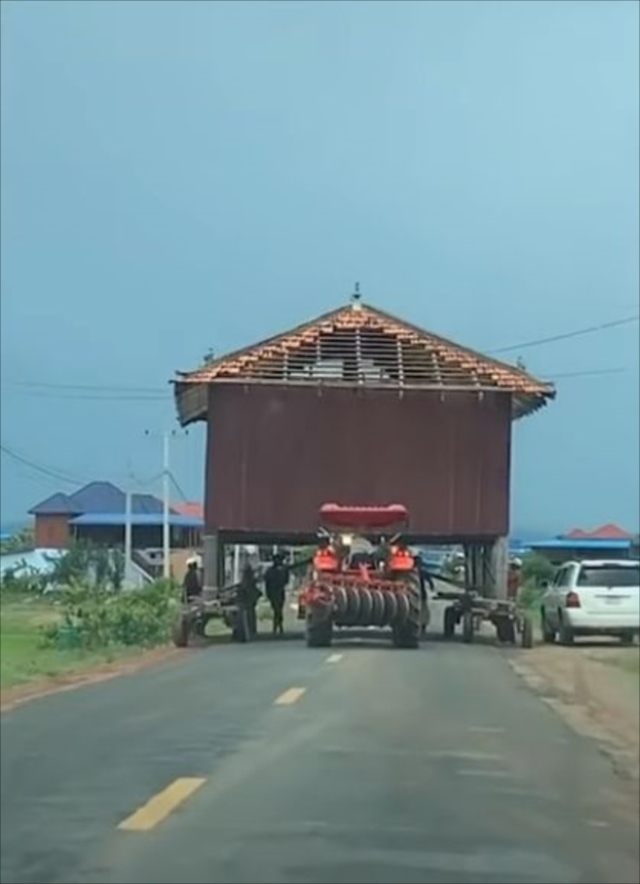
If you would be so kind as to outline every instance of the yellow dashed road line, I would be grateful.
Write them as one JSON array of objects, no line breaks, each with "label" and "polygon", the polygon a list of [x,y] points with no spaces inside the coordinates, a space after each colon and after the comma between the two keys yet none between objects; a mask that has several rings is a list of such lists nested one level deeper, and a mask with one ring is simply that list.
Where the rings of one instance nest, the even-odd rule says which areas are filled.
[{"label": "yellow dashed road line", "polygon": [[278,697],[275,701],[275,705],[291,705],[297,702],[302,696],[306,692],[306,688],[296,687],[292,687],[287,690]]},{"label": "yellow dashed road line", "polygon": [[119,824],[118,829],[135,832],[145,832],[153,829],[207,781],[203,778],[179,778],[162,791],[154,796],[145,804]]}]

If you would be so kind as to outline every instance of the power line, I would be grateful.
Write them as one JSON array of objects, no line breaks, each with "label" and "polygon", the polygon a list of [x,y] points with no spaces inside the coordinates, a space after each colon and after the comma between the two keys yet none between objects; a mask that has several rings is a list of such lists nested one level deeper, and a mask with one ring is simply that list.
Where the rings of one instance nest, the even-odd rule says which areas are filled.
[{"label": "power line", "polygon": [[21,455],[3,443],[0,443],[0,450],[5,454],[15,461],[25,466],[50,478],[76,486],[87,481],[67,474],[54,468],[47,467]]},{"label": "power line", "polygon": [[640,314],[616,320],[547,337],[535,339],[518,344],[487,351],[492,354],[504,353],[528,348],[558,341],[564,340],[621,326],[636,322],[640,319]]},{"label": "power line", "polygon": [[37,388],[85,392],[95,392],[106,391],[116,393],[122,392],[144,394],[161,394],[170,392],[169,388],[139,386],[131,385],[76,384],[60,383],[41,381],[13,381],[8,383],[12,386],[28,388]]},{"label": "power line", "polygon": [[[19,389],[23,394],[39,398],[53,398],[83,401],[150,402],[168,402],[173,391],[169,388],[141,386],[63,383],[40,381],[7,381],[2,379],[1,386]],[[535,339],[487,351],[488,355],[506,353],[530,348],[599,332],[637,322],[640,318],[640,313],[631,316],[550,336]],[[575,376],[591,374],[596,372],[575,373]]]},{"label": "power line", "polygon": [[[3,443],[0,443],[0,450],[5,454],[15,461],[27,467],[40,474],[56,481],[65,483],[76,487],[84,485],[91,481],[96,481],[71,475],[54,467],[47,466],[37,462],[17,452]],[[130,471],[129,478],[123,484],[131,480],[140,488],[149,487],[162,478],[163,473],[158,473],[147,479],[141,478]]]},{"label": "power line", "polygon": [[547,380],[553,382],[559,379],[606,375],[625,373],[628,370],[622,366],[617,368],[588,370],[555,374],[551,377],[547,378]]},{"label": "power line", "polygon": [[169,472],[169,477],[173,484],[185,503],[190,503],[189,499],[180,485],[172,472]]}]

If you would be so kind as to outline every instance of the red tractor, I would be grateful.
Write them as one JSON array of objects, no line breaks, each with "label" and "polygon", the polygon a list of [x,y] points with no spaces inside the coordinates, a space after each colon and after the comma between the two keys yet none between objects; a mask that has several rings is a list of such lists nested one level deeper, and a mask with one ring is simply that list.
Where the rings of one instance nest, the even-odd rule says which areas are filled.
[{"label": "red tractor", "polygon": [[[311,647],[328,647],[332,641],[334,628],[390,627],[394,646],[404,648],[417,648],[428,619],[427,596],[423,591],[419,571],[413,555],[400,538],[399,529],[407,524],[407,512],[405,506],[395,505],[379,507],[345,506],[326,504],[320,508],[320,544],[313,558],[310,575],[299,597],[299,616],[306,620],[307,645]],[[382,531],[394,534],[386,540]]]}]

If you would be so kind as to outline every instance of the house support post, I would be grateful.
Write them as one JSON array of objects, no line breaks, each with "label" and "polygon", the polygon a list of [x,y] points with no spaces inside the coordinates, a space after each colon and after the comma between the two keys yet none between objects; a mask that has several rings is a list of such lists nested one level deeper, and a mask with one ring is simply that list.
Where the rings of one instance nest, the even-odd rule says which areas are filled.
[{"label": "house support post", "polygon": [[203,579],[204,593],[205,597],[215,593],[220,586],[219,579],[219,552],[221,545],[218,532],[203,534],[203,568],[204,572]]},{"label": "house support post", "polygon": [[509,559],[508,546],[508,541],[506,537],[499,537],[493,542],[491,552],[491,568],[493,579],[493,592],[492,594],[495,598],[503,600],[507,598],[508,572],[508,563]]}]

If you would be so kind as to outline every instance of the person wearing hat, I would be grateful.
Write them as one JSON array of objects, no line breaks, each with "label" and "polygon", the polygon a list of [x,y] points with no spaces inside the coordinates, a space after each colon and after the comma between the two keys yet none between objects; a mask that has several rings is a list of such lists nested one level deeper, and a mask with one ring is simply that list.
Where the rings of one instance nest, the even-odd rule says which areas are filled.
[{"label": "person wearing hat", "polygon": [[202,592],[202,586],[199,569],[199,560],[197,556],[192,556],[187,561],[187,570],[184,577],[183,584],[183,591],[187,603],[201,596]]}]

